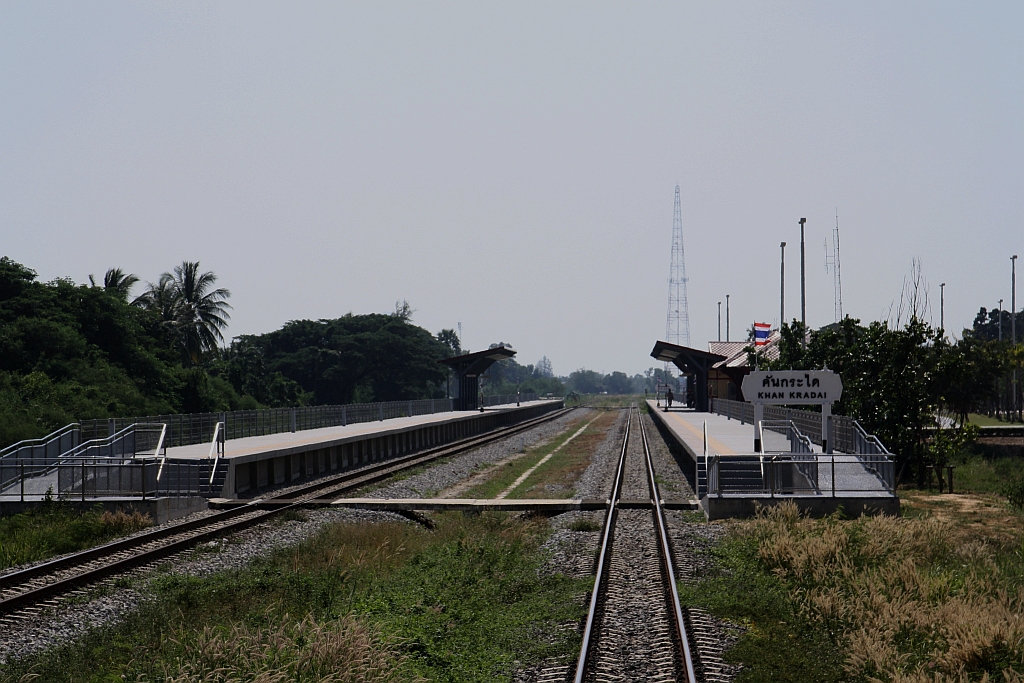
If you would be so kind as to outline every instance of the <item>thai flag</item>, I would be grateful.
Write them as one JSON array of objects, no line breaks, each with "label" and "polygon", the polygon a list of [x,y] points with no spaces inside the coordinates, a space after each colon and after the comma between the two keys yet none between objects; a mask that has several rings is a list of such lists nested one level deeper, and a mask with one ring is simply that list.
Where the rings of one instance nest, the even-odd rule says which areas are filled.
[{"label": "thai flag", "polygon": [[767,344],[772,326],[768,323],[762,323],[754,322],[755,342],[755,346],[762,346]]}]

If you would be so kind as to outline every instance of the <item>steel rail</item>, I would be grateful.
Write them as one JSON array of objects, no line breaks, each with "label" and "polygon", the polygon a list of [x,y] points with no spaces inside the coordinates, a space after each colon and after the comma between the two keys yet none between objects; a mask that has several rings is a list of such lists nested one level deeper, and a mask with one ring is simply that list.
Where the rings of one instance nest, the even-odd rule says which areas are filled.
[{"label": "steel rail", "polygon": [[664,513],[663,503],[657,483],[646,430],[641,416],[638,415],[641,435],[647,468],[648,482],[652,498],[652,506],[657,525],[664,572],[667,585],[680,648],[681,659],[686,671],[688,683],[696,683],[697,679],[689,640],[676,584],[671,550]]},{"label": "steel rail", "polygon": [[595,626],[599,597],[606,572],[617,507],[624,470],[632,418],[632,408],[628,408],[626,427],[614,482],[609,500],[598,559],[598,565],[580,652],[574,679],[575,683],[582,683],[586,672],[587,663],[592,651],[591,643],[595,635]]},{"label": "steel rail", "polygon": [[[209,527],[208,530],[117,560],[0,600],[0,616],[56,595],[184,550],[208,538],[243,529],[265,521],[287,510],[299,509],[308,502],[385,479],[401,471],[443,458],[452,456],[509,437],[565,415],[573,408],[564,408],[555,412],[490,432],[329,478],[268,499],[258,499],[244,505],[202,518],[156,530],[96,547],[0,576],[0,590],[15,588],[39,578],[83,565],[157,541]],[[275,509],[260,510],[258,504],[279,498],[293,500],[297,497],[303,499]],[[260,513],[245,519],[231,520],[255,511]]]}]

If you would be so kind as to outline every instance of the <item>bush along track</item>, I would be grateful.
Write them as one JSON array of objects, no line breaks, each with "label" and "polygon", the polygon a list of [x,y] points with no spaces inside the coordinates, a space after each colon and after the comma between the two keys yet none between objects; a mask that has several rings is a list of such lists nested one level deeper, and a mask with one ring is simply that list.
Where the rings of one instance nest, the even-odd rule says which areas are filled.
[{"label": "bush along track", "polygon": [[1003,535],[986,537],[951,520],[877,517],[844,520],[837,516],[815,521],[801,517],[792,503],[765,511],[752,521],[730,523],[728,535],[714,551],[719,571],[697,583],[680,587],[689,603],[745,625],[749,629],[727,656],[743,664],[742,681],[898,681],[902,683],[946,681],[1022,680],[1024,657],[1024,546],[1019,535],[1008,541]]},{"label": "bush along track", "polygon": [[369,681],[507,681],[518,667],[553,657],[566,656],[578,647],[578,634],[554,626],[580,619],[587,582],[538,572],[545,558],[539,547],[549,532],[547,522],[494,513],[475,516],[439,514],[434,532],[403,522],[332,525],[308,542],[279,551],[245,569],[201,577],[168,575],[153,582],[153,596],[120,625],[96,629],[79,642],[0,666],[0,681],[19,681],[27,674],[62,681],[134,680],[222,681],[235,680]]}]

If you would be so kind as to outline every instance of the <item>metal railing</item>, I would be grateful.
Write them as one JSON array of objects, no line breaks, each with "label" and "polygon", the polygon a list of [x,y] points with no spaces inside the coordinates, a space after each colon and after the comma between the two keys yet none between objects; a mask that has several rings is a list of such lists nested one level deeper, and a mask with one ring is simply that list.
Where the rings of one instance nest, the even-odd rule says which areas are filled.
[{"label": "metal railing", "polygon": [[514,394],[490,396],[483,397],[482,404],[485,407],[500,405],[517,404],[523,402],[538,401],[538,395],[531,393],[524,394]]},{"label": "metal railing", "polygon": [[[339,426],[453,411],[453,399],[426,399],[405,401],[234,411],[211,413],[174,414],[129,418],[113,418],[105,420],[88,420],[81,423],[81,439],[93,439],[115,433],[133,423],[161,423],[167,425],[166,446],[173,447],[210,443],[218,423],[223,423],[223,440],[230,440],[240,438]],[[485,405],[516,403],[516,395],[485,397]],[[521,402],[538,400],[536,394],[523,394],[518,397]]]},{"label": "metal railing", "polygon": [[[832,416],[836,454],[816,454],[812,444],[821,445],[821,414],[766,405],[760,433],[763,453],[732,455],[711,454],[707,452],[707,426],[705,422],[705,454],[697,463],[698,495],[744,494],[757,495],[844,495],[852,493],[895,493],[895,464],[892,455],[876,436],[868,434],[855,419],[845,416]],[[712,399],[712,412],[753,424],[753,404],[722,399]],[[764,438],[764,431],[785,434],[788,442],[788,452],[769,447]]]},{"label": "metal railing", "polygon": [[698,495],[765,495],[772,497],[812,495],[838,497],[854,494],[891,495],[894,491],[895,468],[892,460],[882,456],[870,461],[856,455],[840,454],[794,454],[773,453],[769,454],[707,455],[703,463],[705,490],[698,490]]},{"label": "metal railing", "polygon": [[72,491],[61,484],[61,472],[67,477],[69,469],[107,468],[105,480],[112,477],[110,468],[131,466],[138,457],[148,458],[157,456],[162,449],[166,458],[165,438],[167,425],[158,424],[133,424],[108,437],[93,439],[78,444],[56,456],[44,454],[40,457],[10,457],[0,461],[0,494],[17,496],[22,500],[28,495],[43,494],[49,491],[57,495],[65,495]]},{"label": "metal railing", "polygon": [[[876,437],[867,433],[855,419],[844,415],[832,415],[833,431],[832,445],[833,449],[842,453],[884,455],[893,456]],[[790,421],[816,445],[821,445],[821,413],[778,406],[764,406],[764,420]],[[745,402],[714,398],[711,401],[711,412],[752,424],[754,420],[753,404]]]},{"label": "metal railing", "polygon": [[46,436],[38,439],[23,440],[0,450],[0,460],[29,458],[36,459],[58,458],[62,454],[77,446],[80,441],[80,423],[73,423],[61,428]]}]

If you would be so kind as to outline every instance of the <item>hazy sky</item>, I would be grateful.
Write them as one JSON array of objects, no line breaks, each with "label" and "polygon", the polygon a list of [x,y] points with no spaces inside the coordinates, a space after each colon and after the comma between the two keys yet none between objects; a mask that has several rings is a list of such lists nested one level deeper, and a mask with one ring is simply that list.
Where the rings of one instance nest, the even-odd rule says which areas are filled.
[{"label": "hazy sky", "polygon": [[818,326],[833,321],[833,278],[825,271],[823,242],[840,216],[844,311],[863,320],[886,318],[915,257],[921,257],[938,323],[939,282],[946,282],[947,329],[968,327],[979,307],[1010,300],[1010,254],[1024,254],[1024,3],[571,3],[545,2],[190,3],[0,2],[0,252],[37,270],[43,281],[66,275],[81,283],[115,265],[151,281],[185,259],[199,261],[233,291],[230,335],[271,331],[289,320],[392,311],[396,300],[408,299],[416,322],[434,332],[463,322],[464,345],[475,351],[499,340],[513,344],[525,364],[547,355],[560,375],[580,367],[637,372],[655,364],[648,354],[665,329],[674,185],[681,184],[692,344],[701,347],[717,335],[717,302],[731,294],[733,338],[754,320],[779,321],[779,241],[787,241],[787,316],[799,315],[799,217],[807,217],[808,324]]}]

